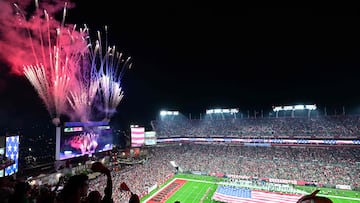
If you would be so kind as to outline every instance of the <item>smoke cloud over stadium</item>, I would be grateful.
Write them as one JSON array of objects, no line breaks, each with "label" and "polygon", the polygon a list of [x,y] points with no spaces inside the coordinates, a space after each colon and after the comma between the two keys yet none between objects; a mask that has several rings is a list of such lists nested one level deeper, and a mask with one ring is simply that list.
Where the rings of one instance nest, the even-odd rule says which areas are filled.
[{"label": "smoke cloud over stadium", "polygon": [[[31,0],[17,1],[15,5],[13,1],[8,0],[0,1],[1,12],[0,13],[0,49],[0,59],[7,62],[11,67],[12,72],[21,75],[23,74],[23,64],[35,64],[37,59],[33,56],[33,49],[38,50],[44,45],[41,42],[41,37],[48,37],[46,36],[42,36],[39,29],[50,29],[54,35],[56,27],[60,27],[60,22],[53,17],[64,9],[65,1],[57,0],[59,1],[42,1],[40,5],[35,1]],[[49,20],[49,25],[44,23],[45,20],[44,15],[44,9],[50,17]],[[76,5],[70,3],[66,3],[66,8],[72,8]],[[27,13],[20,13],[22,9],[30,11]],[[30,34],[32,38],[31,42],[29,38]],[[38,5],[38,9],[34,8]],[[46,28],[47,25],[51,27]],[[74,25],[67,25],[70,27]]]}]

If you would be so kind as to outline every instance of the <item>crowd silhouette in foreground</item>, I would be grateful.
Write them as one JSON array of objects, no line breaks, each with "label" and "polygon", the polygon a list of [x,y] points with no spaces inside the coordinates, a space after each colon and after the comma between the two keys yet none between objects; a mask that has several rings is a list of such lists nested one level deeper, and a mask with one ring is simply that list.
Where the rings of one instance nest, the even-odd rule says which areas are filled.
[{"label": "crowd silhouette in foreground", "polygon": [[[102,196],[98,190],[93,190],[89,191],[89,179],[88,175],[82,174],[73,175],[66,180],[62,190],[58,191],[60,183],[64,181],[64,177],[60,178],[58,183],[53,190],[46,186],[41,187],[36,190],[31,187],[29,183],[23,180],[16,180],[11,176],[0,178],[0,203],[115,203],[112,197],[113,193],[113,185],[111,171],[100,162],[95,162],[91,168],[93,172],[99,172],[105,175],[107,179],[105,190],[102,192],[106,195]],[[125,202],[134,203],[140,203],[140,199],[138,195],[131,192],[126,183],[121,183],[121,190],[126,193],[129,193],[129,199]]]}]

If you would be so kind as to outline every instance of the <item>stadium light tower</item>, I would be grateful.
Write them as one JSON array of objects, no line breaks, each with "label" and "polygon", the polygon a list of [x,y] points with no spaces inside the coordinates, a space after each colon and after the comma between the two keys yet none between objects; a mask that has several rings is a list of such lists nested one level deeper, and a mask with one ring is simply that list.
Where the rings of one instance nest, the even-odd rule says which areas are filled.
[{"label": "stadium light tower", "polygon": [[163,110],[161,111],[160,112],[160,116],[162,119],[168,116],[171,116],[172,119],[174,116],[178,116],[179,115],[179,111],[173,111]]},{"label": "stadium light tower", "polygon": [[302,105],[286,106],[275,106],[274,105],[273,110],[276,114],[276,117],[278,117],[279,110],[280,111],[292,111],[291,113],[291,117],[294,117],[294,113],[295,111],[304,110],[308,110],[308,117],[310,117],[311,111],[317,109],[315,104],[313,105]]},{"label": "stadium light tower", "polygon": [[220,114],[222,117],[222,119],[226,119],[224,117],[224,113],[225,115],[227,114],[234,115],[235,120],[236,119],[236,115],[239,111],[239,110],[235,108],[231,109],[222,109],[218,108],[216,109],[210,109],[206,110],[206,114],[210,116],[210,118],[212,118],[211,114]]},{"label": "stadium light tower", "polygon": [[160,116],[173,115],[179,115],[179,111],[167,111],[163,110],[161,111],[160,112]]}]

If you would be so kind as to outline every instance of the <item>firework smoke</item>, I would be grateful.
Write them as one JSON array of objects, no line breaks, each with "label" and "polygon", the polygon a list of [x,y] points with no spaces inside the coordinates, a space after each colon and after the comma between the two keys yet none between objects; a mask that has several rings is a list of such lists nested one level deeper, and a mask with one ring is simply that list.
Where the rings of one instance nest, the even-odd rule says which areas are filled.
[{"label": "firework smoke", "polygon": [[[43,31],[47,30],[47,26],[51,26],[49,28],[52,34],[56,33],[56,29],[61,26],[59,22],[51,16],[53,16],[64,9],[65,1],[63,0],[52,1],[48,0],[44,1],[40,4],[33,0],[22,0],[15,4],[10,0],[0,0],[0,59],[10,65],[14,74],[23,75],[23,64],[40,64],[33,55],[34,50],[41,50],[41,43],[47,35],[44,36],[44,32],[40,33],[39,31]],[[22,11],[24,8],[28,8],[31,7],[35,7],[34,12],[29,13]],[[74,4],[67,3],[66,6],[68,9],[74,7]],[[46,11],[49,18],[45,20],[44,11]],[[32,37],[30,42],[29,33]],[[48,19],[49,23],[45,23]],[[70,28],[73,25],[69,25]]]}]

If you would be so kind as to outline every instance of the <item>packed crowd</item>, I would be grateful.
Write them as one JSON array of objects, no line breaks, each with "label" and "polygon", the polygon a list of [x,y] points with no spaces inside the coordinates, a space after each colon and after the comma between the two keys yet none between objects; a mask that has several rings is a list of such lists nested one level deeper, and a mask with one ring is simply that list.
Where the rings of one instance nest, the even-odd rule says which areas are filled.
[{"label": "packed crowd", "polygon": [[[124,181],[127,183],[132,191],[142,197],[148,193],[148,189],[154,185],[159,185],[163,183],[177,171],[169,162],[174,161],[182,171],[199,171],[207,174],[212,173],[217,173],[250,176],[254,177],[295,180],[300,180],[320,183],[325,186],[333,187],[337,184],[350,185],[354,188],[358,187],[360,182],[360,166],[360,148],[309,148],[271,147],[246,147],[219,145],[179,144],[170,146],[156,147],[147,149],[147,159],[145,163],[126,167],[118,172],[113,171],[114,191],[113,197],[116,202],[125,202],[128,197],[125,193],[121,193],[118,186]],[[106,186],[106,177],[101,177],[89,183],[91,188],[100,188]]]},{"label": "packed crowd", "polygon": [[239,118],[209,119],[211,118],[196,120],[190,120],[182,117],[173,119],[162,119],[154,121],[152,123],[157,133],[157,136],[161,138],[174,137],[239,137],[280,136],[331,137],[339,136],[340,137],[360,137],[360,115],[338,115],[337,116],[305,117],[277,117]]},{"label": "packed crowd", "polygon": [[359,174],[360,170],[360,148],[302,148],[280,147],[246,147],[219,145],[205,145],[185,144],[168,147],[158,148],[152,149],[154,156],[161,159],[165,162],[173,160],[185,171],[199,171],[209,173],[217,173],[241,175],[256,177],[296,180],[302,180],[312,182],[318,182],[326,185],[333,186],[337,184],[351,185],[355,188],[360,182]]},{"label": "packed crowd", "polygon": [[[125,165],[113,165],[108,167],[106,171],[95,179],[88,180],[88,187],[84,193],[90,194],[89,191],[97,191],[90,193],[98,197],[104,197],[111,196],[113,202],[118,203],[129,202],[133,194],[137,194],[140,198],[147,194],[150,188],[159,186],[176,173],[177,169],[171,163],[173,160],[178,167],[178,170],[187,171],[195,171],[205,173],[216,173],[249,176],[253,177],[295,180],[300,180],[321,183],[326,186],[334,187],[336,184],[349,185],[354,188],[358,187],[360,170],[359,164],[360,160],[360,148],[307,148],[301,147],[296,148],[292,147],[255,147],[220,145],[198,144],[177,144],[175,145],[154,147],[143,149],[146,153],[145,161],[140,164]],[[54,186],[50,187],[38,186],[36,188],[26,189],[28,195],[35,199],[44,194],[49,194],[49,191],[54,190]],[[0,196],[5,193],[2,192],[5,188],[15,194],[16,186],[11,181],[5,182],[3,178],[0,189]],[[125,192],[121,186],[125,182],[131,192]],[[22,190],[29,186],[20,185]],[[111,187],[109,187],[109,178],[111,181]],[[65,202],[61,199],[57,202]]]}]

